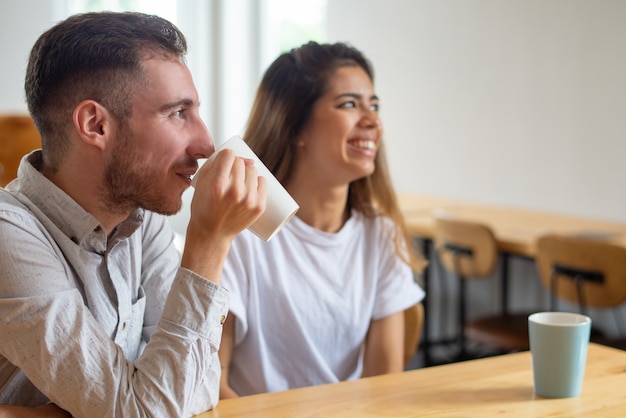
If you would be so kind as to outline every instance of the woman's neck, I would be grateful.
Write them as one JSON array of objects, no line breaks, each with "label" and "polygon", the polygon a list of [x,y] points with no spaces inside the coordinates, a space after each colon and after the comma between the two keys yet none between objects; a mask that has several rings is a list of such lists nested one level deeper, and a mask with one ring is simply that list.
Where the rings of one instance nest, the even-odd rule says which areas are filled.
[{"label": "woman's neck", "polygon": [[296,216],[309,225],[321,231],[334,233],[340,230],[349,217],[349,213],[347,209],[348,185],[330,187],[326,186],[322,187],[317,187],[313,184],[301,185],[292,184],[287,189],[292,196],[300,206]]}]

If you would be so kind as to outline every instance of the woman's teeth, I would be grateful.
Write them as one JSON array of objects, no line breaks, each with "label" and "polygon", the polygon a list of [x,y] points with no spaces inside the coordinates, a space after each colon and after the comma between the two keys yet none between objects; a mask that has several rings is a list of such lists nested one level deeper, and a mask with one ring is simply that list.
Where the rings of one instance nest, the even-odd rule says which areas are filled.
[{"label": "woman's teeth", "polygon": [[371,150],[375,150],[376,148],[375,141],[363,140],[361,141],[356,141],[352,142],[352,145],[358,148],[366,149]]}]

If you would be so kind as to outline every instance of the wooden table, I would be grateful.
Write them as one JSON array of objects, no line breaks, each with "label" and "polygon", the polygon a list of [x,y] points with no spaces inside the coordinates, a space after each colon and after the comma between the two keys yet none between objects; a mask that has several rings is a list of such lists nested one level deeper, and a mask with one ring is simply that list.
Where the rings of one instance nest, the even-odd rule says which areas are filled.
[{"label": "wooden table", "polygon": [[480,222],[492,228],[501,252],[533,258],[536,253],[536,240],[540,235],[550,232],[595,237],[605,239],[626,247],[626,224],[531,210],[473,203],[459,200],[409,194],[400,194],[398,198],[401,209],[410,232],[416,236],[431,239],[434,235],[434,215],[439,211],[458,218]]},{"label": "wooden table", "polygon": [[444,417],[566,417],[610,417],[623,416],[626,410],[626,352],[590,343],[588,354],[585,378],[581,395],[573,398],[549,399],[533,395],[530,352],[525,352],[428,368],[334,384],[324,385],[220,401],[216,409],[196,416],[202,418],[252,417],[258,418],[303,417],[421,417],[429,416]]}]

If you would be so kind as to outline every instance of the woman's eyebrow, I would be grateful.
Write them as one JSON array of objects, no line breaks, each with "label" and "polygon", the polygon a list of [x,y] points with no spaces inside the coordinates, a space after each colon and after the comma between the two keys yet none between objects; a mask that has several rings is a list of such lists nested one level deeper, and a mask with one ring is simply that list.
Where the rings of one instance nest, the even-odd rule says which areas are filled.
[{"label": "woman's eyebrow", "polygon": [[[345,98],[347,97],[356,99],[360,100],[364,97],[362,95],[355,93],[343,93],[336,96],[335,99]],[[371,101],[378,101],[379,97],[377,95],[373,95],[368,99]]]}]

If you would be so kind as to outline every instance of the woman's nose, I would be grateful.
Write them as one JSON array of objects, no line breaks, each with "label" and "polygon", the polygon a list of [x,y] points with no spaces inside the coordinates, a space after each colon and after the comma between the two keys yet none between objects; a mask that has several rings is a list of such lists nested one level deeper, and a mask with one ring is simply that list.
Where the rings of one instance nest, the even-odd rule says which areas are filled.
[{"label": "woman's nose", "polygon": [[380,122],[379,113],[373,110],[369,109],[363,112],[360,122],[360,126],[371,128],[380,128],[381,123]]}]

